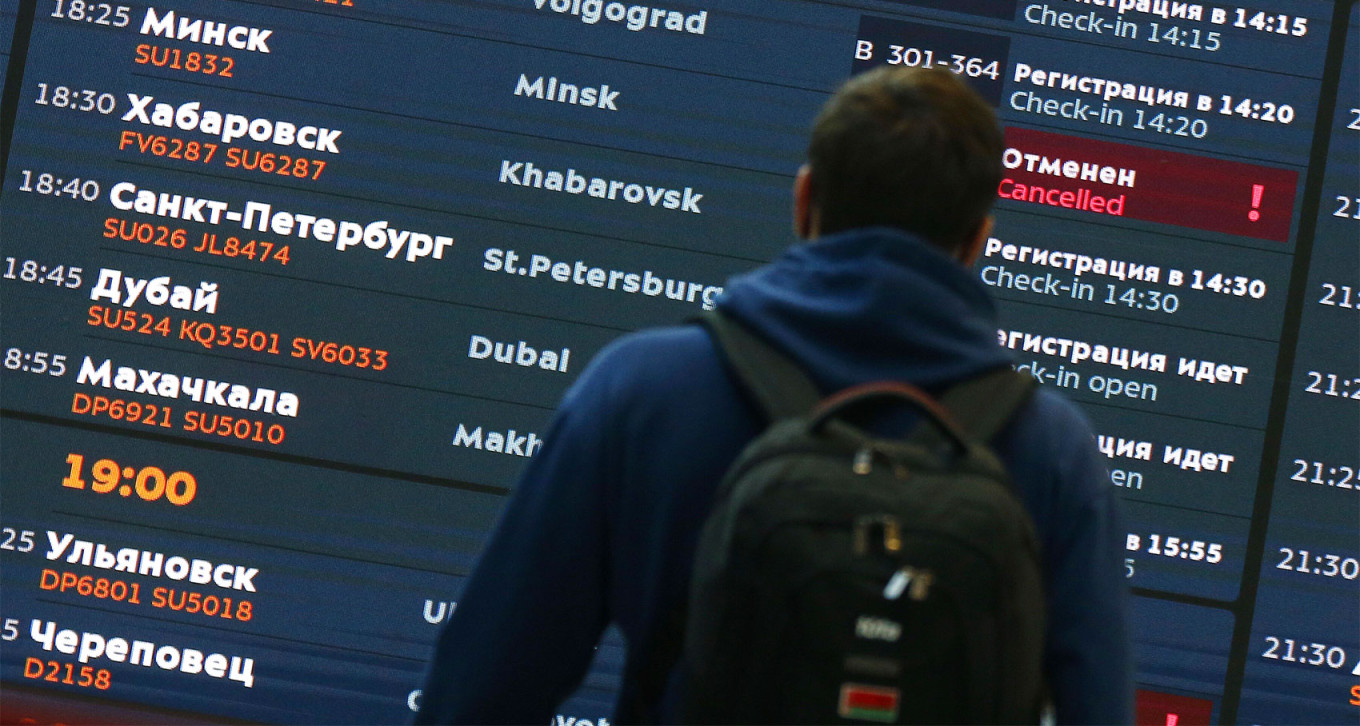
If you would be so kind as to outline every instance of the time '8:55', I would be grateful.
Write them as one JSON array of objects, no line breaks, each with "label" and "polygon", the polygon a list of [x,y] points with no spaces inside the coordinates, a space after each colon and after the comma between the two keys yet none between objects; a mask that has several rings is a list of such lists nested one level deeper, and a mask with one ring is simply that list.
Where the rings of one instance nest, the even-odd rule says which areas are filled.
[{"label": "time '8:55'", "polygon": [[25,372],[39,374],[47,373],[55,377],[61,377],[66,371],[66,354],[50,354],[44,351],[36,351],[32,353],[26,353],[18,348],[10,348],[5,351],[3,362],[6,369],[13,370],[18,370],[22,368]]}]

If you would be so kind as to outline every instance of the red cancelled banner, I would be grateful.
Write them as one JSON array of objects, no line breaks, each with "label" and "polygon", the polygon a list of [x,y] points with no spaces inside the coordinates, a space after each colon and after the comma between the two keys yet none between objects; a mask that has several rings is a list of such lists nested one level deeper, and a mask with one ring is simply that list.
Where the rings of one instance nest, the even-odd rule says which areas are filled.
[{"label": "red cancelled banner", "polygon": [[1227,161],[1162,150],[1017,128],[1006,128],[1005,175],[998,191],[1002,199],[1078,210],[1096,215],[1128,218],[1282,242],[1289,239],[1298,173],[1292,170]]}]

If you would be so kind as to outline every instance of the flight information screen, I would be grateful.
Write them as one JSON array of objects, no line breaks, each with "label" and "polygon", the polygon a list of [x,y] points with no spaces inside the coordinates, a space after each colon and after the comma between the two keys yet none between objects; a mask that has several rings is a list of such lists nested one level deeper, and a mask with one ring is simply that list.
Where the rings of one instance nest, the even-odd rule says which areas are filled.
[{"label": "flight information screen", "polygon": [[[1007,139],[994,231],[974,271],[1002,303],[998,343],[1013,350],[1018,368],[1078,402],[1093,421],[1127,517],[1125,573],[1132,588],[1140,723],[1360,723],[1360,12],[1351,0],[780,0],[606,0],[183,0],[149,4],[76,0],[0,0],[0,563],[0,721],[36,723],[399,723],[411,716],[434,640],[524,463],[536,454],[557,400],[596,351],[627,330],[680,321],[712,306],[727,279],[774,257],[790,243],[789,191],[814,113],[845,77],[880,64],[946,68],[964,77],[997,108]],[[609,632],[584,683],[554,722],[604,726],[619,682],[624,643]]]}]

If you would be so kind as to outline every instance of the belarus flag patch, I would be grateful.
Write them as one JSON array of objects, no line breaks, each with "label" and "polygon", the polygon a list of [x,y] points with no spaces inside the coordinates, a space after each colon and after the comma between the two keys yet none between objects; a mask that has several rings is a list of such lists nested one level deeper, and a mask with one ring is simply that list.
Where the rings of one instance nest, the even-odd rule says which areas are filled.
[{"label": "belarus flag patch", "polygon": [[851,683],[844,683],[841,688],[838,713],[842,718],[891,723],[897,719],[900,700],[899,689]]}]

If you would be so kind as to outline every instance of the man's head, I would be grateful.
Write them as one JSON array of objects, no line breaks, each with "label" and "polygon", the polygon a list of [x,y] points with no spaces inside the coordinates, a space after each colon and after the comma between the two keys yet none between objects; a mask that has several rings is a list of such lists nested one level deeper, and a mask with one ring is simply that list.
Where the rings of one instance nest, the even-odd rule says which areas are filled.
[{"label": "man's head", "polygon": [[1003,139],[991,107],[954,74],[946,71],[882,66],[850,79],[831,97],[815,121],[809,145],[808,159],[795,187],[795,225],[800,236],[808,238],[860,227],[889,226],[917,234],[956,258],[971,262],[970,251],[990,230],[989,212],[1002,176]]}]

